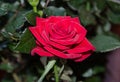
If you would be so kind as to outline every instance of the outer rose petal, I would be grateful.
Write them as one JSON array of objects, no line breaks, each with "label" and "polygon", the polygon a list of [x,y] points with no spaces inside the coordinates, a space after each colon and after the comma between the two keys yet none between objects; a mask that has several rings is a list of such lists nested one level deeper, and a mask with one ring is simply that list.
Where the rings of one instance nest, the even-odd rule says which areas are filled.
[{"label": "outer rose petal", "polygon": [[32,55],[37,54],[41,56],[50,56],[48,57],[54,56],[54,55],[44,50],[43,48],[39,47],[35,47],[31,52]]},{"label": "outer rose petal", "polygon": [[73,60],[81,57],[82,55],[83,54],[79,54],[69,53],[71,54],[66,54],[68,57],[68,59],[73,59]]},{"label": "outer rose petal", "polygon": [[38,30],[35,29],[37,28],[31,27],[29,29],[35,37],[37,40],[38,41],[42,44],[45,45],[47,45],[45,41],[43,40],[39,34]]},{"label": "outer rose petal", "polygon": [[36,17],[36,25],[38,26],[45,23],[47,20],[44,18]]},{"label": "outer rose petal", "polygon": [[77,23],[73,23],[75,24],[72,26],[76,27],[77,32],[78,30],[79,37],[78,41],[75,43],[79,43],[85,38],[87,31],[83,26]]},{"label": "outer rose petal", "polygon": [[59,51],[53,48],[49,47],[44,47],[46,50],[55,55],[62,58],[67,59],[72,59],[81,57],[81,54],[67,54],[61,51]]},{"label": "outer rose petal", "polygon": [[76,62],[80,62],[84,60],[90,56],[93,51],[89,51],[84,53],[83,53],[81,57],[74,60]]},{"label": "outer rose petal", "polygon": [[73,18],[72,17],[72,21],[77,23],[80,24],[79,18],[77,17]]},{"label": "outer rose petal", "polygon": [[50,16],[48,19],[50,24],[51,23],[55,23],[59,22],[63,20],[69,19],[70,21],[71,17],[69,16]]},{"label": "outer rose petal", "polygon": [[92,51],[96,50],[95,49],[93,45],[92,47],[92,44],[85,38],[79,45],[72,49],[67,50],[68,53],[81,53],[86,52],[91,50]]},{"label": "outer rose petal", "polygon": [[50,47],[46,47],[48,46],[44,47],[46,50],[59,57],[67,59],[69,57],[60,51],[54,49]]}]

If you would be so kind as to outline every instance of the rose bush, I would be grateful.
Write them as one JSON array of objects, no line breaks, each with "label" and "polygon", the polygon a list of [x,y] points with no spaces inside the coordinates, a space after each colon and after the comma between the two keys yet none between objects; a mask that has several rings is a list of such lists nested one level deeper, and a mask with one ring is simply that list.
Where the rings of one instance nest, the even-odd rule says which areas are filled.
[{"label": "rose bush", "polygon": [[85,36],[86,36],[86,32],[87,32],[84,27],[80,24],[79,20],[76,16],[76,18],[72,18],[69,16],[51,16],[47,18],[41,18],[37,17],[36,20],[36,26],[33,27],[29,27],[29,29],[32,33],[36,39],[36,46],[31,52],[32,55],[37,54],[41,56],[48,56],[50,57],[55,56],[66,59],[72,59],[77,62],[80,61],[82,61],[88,57],[95,49],[93,45],[89,42]]}]

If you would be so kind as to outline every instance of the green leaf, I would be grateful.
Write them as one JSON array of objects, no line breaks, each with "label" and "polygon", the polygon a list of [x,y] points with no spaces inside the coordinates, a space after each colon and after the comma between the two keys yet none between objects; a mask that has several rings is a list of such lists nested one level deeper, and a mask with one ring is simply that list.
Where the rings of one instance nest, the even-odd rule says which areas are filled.
[{"label": "green leaf", "polygon": [[92,25],[96,24],[95,17],[91,14],[88,12],[84,12],[80,13],[80,17],[79,15],[81,21],[84,26],[91,25]]},{"label": "green leaf", "polygon": [[68,6],[74,10],[78,10],[78,8],[87,0],[69,0],[68,2]]},{"label": "green leaf", "polygon": [[93,74],[93,70],[91,68],[89,69],[84,73],[83,74],[82,76],[88,78],[86,77],[91,77]]},{"label": "green leaf", "polygon": [[106,12],[109,22],[110,21],[115,24],[119,24],[120,22],[120,14],[116,14],[109,10]]},{"label": "green leaf", "polygon": [[109,36],[101,34],[102,35],[98,35],[91,40],[92,44],[96,47],[96,52],[106,52],[114,50],[118,48],[120,48],[120,41],[117,39],[111,36]]},{"label": "green leaf", "polygon": [[47,7],[44,11],[44,13],[48,16],[54,15],[55,16],[60,16],[58,15],[62,16],[66,15],[66,10],[62,7],[57,8],[53,6],[51,6]]},{"label": "green leaf", "polygon": [[56,60],[51,60],[51,62],[50,60],[45,68],[45,71],[44,72],[40,78],[37,82],[43,82],[43,80],[46,75],[52,68],[55,64],[56,62]]},{"label": "green leaf", "polygon": [[36,17],[39,16],[39,15],[31,10],[32,11],[27,12],[25,15],[26,20],[32,25],[35,25],[36,23]]},{"label": "green leaf", "polygon": [[93,69],[93,73],[94,75],[105,72],[105,68],[101,66],[95,66]]},{"label": "green leaf", "polygon": [[15,82],[13,80],[5,79],[3,80],[1,81],[3,82]]},{"label": "green leaf", "polygon": [[11,5],[10,4],[1,2],[0,5],[0,16],[4,16],[3,15],[7,14],[7,13],[9,10]]},{"label": "green leaf", "polygon": [[60,78],[60,79],[64,80],[68,82],[72,82],[72,80],[69,75],[65,74],[62,74]]},{"label": "green leaf", "polygon": [[31,50],[34,46],[35,48],[35,39],[34,38],[28,29],[27,28],[21,37],[20,41],[19,42],[15,48],[15,50],[17,50],[23,53],[30,53]]},{"label": "green leaf", "polygon": [[104,33],[103,28],[103,26],[98,25],[97,30],[96,28],[96,33],[99,34],[103,34]]},{"label": "green leaf", "polygon": [[120,15],[120,1],[118,0],[107,0],[107,2],[111,10],[115,12],[115,13],[119,13]]},{"label": "green leaf", "polygon": [[6,11],[9,11],[16,12],[16,10],[17,10],[19,5],[20,5],[19,1],[16,1],[16,2],[9,4],[11,3],[4,2],[0,2],[0,8]]},{"label": "green leaf", "polygon": [[7,11],[1,8],[0,9],[0,16],[2,16],[8,13],[7,12]]},{"label": "green leaf", "polygon": [[92,25],[96,24],[95,16],[91,13],[91,11],[86,10],[85,6],[81,6],[78,11],[79,12],[79,16],[82,23],[82,24],[86,26],[87,25],[91,25],[92,23]]},{"label": "green leaf", "polygon": [[8,72],[12,72],[14,68],[11,64],[12,63],[3,63],[1,64],[0,65],[0,69],[4,70]]},{"label": "green leaf", "polygon": [[105,7],[106,6],[105,2],[107,1],[104,0],[94,0],[96,5],[98,9],[102,11]]},{"label": "green leaf", "polygon": [[16,3],[12,3],[12,4],[4,2],[0,2],[0,16],[7,14],[8,11],[16,11],[17,7],[18,9],[19,2],[16,1]]},{"label": "green leaf", "polygon": [[34,82],[36,78],[37,80],[37,77],[36,77],[31,74],[29,75],[27,75],[25,76],[26,82]]},{"label": "green leaf", "polygon": [[84,81],[86,82],[102,82],[101,78],[96,76],[89,78]]},{"label": "green leaf", "polygon": [[21,11],[21,13],[19,13],[15,18],[14,16],[10,18],[8,22],[5,26],[5,30],[9,33],[15,34],[13,33],[17,32],[15,31],[20,28],[24,25],[25,21],[26,21],[23,13],[26,13]]}]

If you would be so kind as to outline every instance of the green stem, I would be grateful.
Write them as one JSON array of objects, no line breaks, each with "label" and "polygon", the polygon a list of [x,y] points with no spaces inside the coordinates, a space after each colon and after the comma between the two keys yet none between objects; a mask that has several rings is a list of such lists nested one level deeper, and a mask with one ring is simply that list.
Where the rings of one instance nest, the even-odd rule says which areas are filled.
[{"label": "green stem", "polygon": [[86,5],[86,10],[89,11],[90,11],[90,3],[88,1]]},{"label": "green stem", "polygon": [[45,68],[45,70],[37,82],[43,82],[43,80],[50,70],[52,69],[56,62],[56,60],[51,60],[51,62],[50,60]]},{"label": "green stem", "polygon": [[43,12],[44,11],[40,10],[36,13],[38,13],[41,18],[43,16]]},{"label": "green stem", "polygon": [[37,10],[37,7],[35,6],[34,5],[33,10],[36,14]]},{"label": "green stem", "polygon": [[54,71],[55,75],[54,73],[55,77],[55,82],[59,82],[59,78],[57,66],[56,64],[54,67]]},{"label": "green stem", "polygon": [[45,4],[44,8],[46,8],[50,1],[51,0],[47,0]]}]

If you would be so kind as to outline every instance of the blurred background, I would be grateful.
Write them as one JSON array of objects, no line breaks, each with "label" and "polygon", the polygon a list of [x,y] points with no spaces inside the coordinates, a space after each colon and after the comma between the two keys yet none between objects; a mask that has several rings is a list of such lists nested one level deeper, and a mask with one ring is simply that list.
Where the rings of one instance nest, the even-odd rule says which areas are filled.
[{"label": "blurred background", "polygon": [[[43,17],[45,17],[53,15],[58,16],[56,15],[66,16],[79,17],[80,20],[82,25],[87,29],[87,37],[92,43],[96,48],[96,51],[89,58],[82,62],[77,63],[70,60],[64,61],[61,62],[66,62],[65,66],[66,66],[63,72],[63,74],[60,78],[60,82],[102,82],[105,80],[106,82],[111,82],[107,80],[106,79],[110,79],[109,75],[113,73],[115,73],[114,79],[119,78],[120,73],[119,65],[118,61],[116,61],[115,62],[116,58],[120,59],[120,55],[117,53],[120,53],[118,48],[120,48],[120,0],[39,0],[39,3],[37,7],[40,12],[42,11],[43,13]],[[39,56],[31,56],[30,53],[31,49],[35,46],[34,38],[31,34],[27,29],[30,26],[35,25],[35,17],[40,15],[37,13],[33,12],[32,8],[28,2],[28,0],[0,0],[0,82],[36,82],[43,72],[44,70],[44,66],[46,65],[47,61],[47,60],[42,59],[41,60]],[[53,73],[51,70],[46,76],[44,82],[55,82],[53,78],[54,78]],[[108,68],[116,68],[114,67],[118,68],[117,70],[119,74],[118,74],[114,72]],[[113,80],[112,82],[120,82],[120,80],[117,81]],[[114,57],[115,55],[113,54],[117,54],[119,56]],[[60,65],[61,67],[61,63],[59,61]],[[49,4],[46,3],[49,2]],[[44,6],[47,5],[47,7]]]}]

